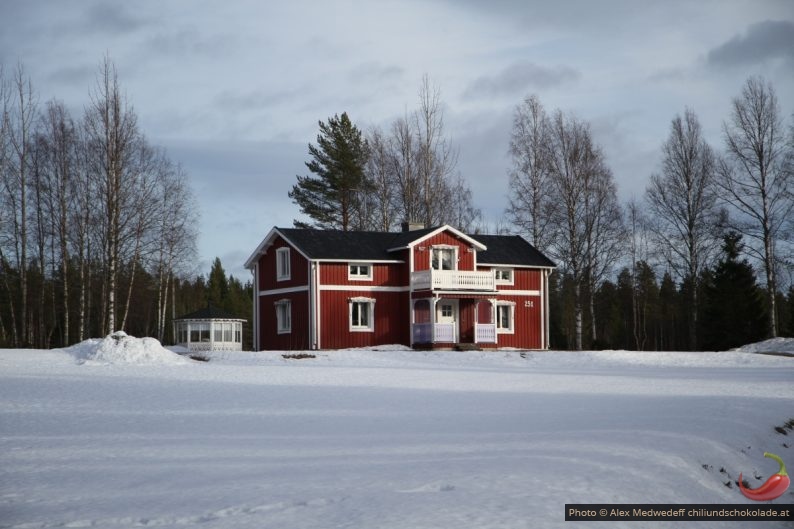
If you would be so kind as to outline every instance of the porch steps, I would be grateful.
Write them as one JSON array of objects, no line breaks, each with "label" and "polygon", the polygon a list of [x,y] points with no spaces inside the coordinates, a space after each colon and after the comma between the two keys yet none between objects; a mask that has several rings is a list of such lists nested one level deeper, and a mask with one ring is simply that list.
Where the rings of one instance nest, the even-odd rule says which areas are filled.
[{"label": "porch steps", "polygon": [[457,343],[454,348],[458,351],[480,351],[482,350],[477,344],[471,343]]}]

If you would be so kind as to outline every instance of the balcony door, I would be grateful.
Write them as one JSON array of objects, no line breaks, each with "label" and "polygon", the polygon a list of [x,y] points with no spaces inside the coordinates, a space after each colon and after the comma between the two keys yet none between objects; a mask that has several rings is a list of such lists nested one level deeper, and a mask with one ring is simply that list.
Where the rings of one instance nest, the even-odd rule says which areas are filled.
[{"label": "balcony door", "polygon": [[431,250],[431,269],[436,270],[457,270],[457,247],[453,246],[434,246]]}]

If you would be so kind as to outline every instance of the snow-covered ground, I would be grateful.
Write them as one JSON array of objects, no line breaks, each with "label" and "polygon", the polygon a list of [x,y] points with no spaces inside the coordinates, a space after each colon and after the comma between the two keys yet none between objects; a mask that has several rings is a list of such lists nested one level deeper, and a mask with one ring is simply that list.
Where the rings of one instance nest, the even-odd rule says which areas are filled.
[{"label": "snow-covered ground", "polygon": [[[794,358],[752,353],[794,350],[791,341],[723,353],[543,352],[414,352],[399,347],[317,353],[315,358],[285,359],[281,353],[220,353],[207,362],[194,362],[164,349],[157,343],[121,336],[86,342],[65,350],[0,350],[0,527],[27,528],[65,527],[348,528],[498,528],[649,527],[638,522],[564,522],[565,503],[749,503],[731,483],[742,471],[754,488],[778,469],[775,462],[762,457],[764,450],[779,454],[794,469],[794,432],[781,427],[794,417]],[[653,522],[653,527],[751,528],[752,523],[726,522],[707,524]],[[787,525],[756,521],[756,526],[771,529]],[[792,490],[774,503],[794,503]]]}]

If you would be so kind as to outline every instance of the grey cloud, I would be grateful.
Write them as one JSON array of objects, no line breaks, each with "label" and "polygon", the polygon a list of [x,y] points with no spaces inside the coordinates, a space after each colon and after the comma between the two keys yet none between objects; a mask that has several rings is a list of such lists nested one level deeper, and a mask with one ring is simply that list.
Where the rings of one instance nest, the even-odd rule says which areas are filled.
[{"label": "grey cloud", "polygon": [[83,86],[88,86],[91,80],[96,76],[98,69],[97,64],[82,64],[84,65],[66,66],[56,69],[49,74],[48,79],[51,83],[61,84]]},{"label": "grey cloud", "polygon": [[388,82],[400,79],[403,75],[404,71],[401,67],[394,65],[386,65],[376,62],[369,62],[358,65],[350,71],[350,76],[354,81],[363,83],[378,82]]},{"label": "grey cloud", "polygon": [[794,22],[782,20],[778,21],[769,20],[750,25],[745,34],[735,36],[723,44],[709,51],[707,58],[708,64],[720,67],[726,67],[753,64],[769,59],[782,58],[794,61]]},{"label": "grey cloud", "polygon": [[580,72],[567,66],[545,67],[530,62],[523,61],[512,64],[500,72],[492,76],[482,76],[473,81],[464,92],[464,97],[469,98],[492,96],[521,94],[529,89],[544,89],[575,81],[581,77]]},{"label": "grey cloud", "polygon": [[101,2],[90,7],[87,11],[84,24],[86,28],[111,34],[126,33],[132,32],[144,26],[147,22],[144,18],[132,14],[127,10],[123,4],[112,4]]},{"label": "grey cloud", "polygon": [[190,27],[170,32],[158,32],[148,39],[146,45],[152,52],[163,55],[198,55],[212,57],[227,57],[233,49],[236,42],[233,36],[227,35],[207,35],[202,33],[194,27]]}]

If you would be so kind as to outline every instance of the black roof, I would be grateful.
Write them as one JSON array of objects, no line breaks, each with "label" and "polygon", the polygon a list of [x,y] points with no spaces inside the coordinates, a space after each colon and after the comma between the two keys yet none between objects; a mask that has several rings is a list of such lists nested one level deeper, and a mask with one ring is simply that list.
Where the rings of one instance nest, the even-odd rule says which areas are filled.
[{"label": "black roof", "polygon": [[[405,247],[410,243],[435,231],[437,227],[401,232],[344,231],[295,228],[278,228],[278,231],[310,259],[379,261],[394,260],[397,256],[388,250]],[[467,234],[467,236],[485,245],[488,250],[478,253],[478,264],[496,264],[547,267],[555,267],[555,264],[520,236],[484,235],[475,235]]]},{"label": "black roof", "polygon": [[400,233],[360,231],[323,230],[313,229],[290,228],[278,228],[279,232],[311,259],[395,260],[395,256],[386,251],[395,247],[392,243]]},{"label": "black roof", "polygon": [[226,319],[241,320],[241,318],[227,311],[211,306],[208,306],[175,319],[177,320],[198,319]]},{"label": "black roof", "polygon": [[477,260],[478,264],[496,264],[532,266],[543,267],[557,267],[554,263],[522,237],[517,235],[469,235],[485,245],[488,249],[478,253]]}]

